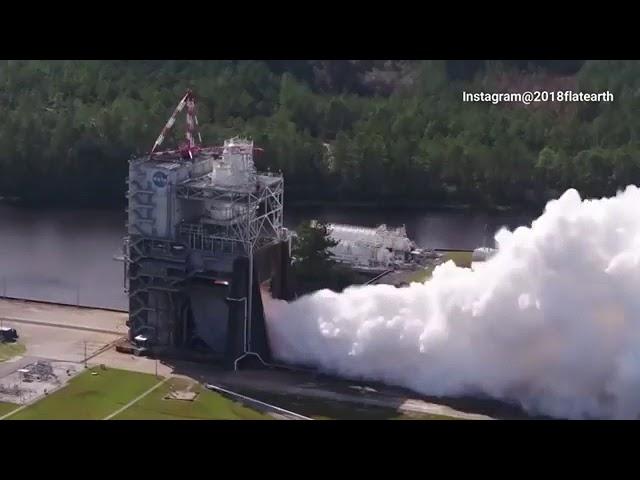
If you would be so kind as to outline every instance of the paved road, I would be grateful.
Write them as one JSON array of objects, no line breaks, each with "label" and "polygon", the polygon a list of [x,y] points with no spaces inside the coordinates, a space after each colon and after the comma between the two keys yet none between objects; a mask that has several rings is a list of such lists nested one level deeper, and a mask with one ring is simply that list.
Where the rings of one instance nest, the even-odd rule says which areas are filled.
[{"label": "paved road", "polygon": [[123,334],[127,333],[126,321],[127,317],[126,313],[87,308],[67,306],[17,300],[0,299],[0,319],[9,319],[16,321],[45,324],[56,326],[65,326],[69,328],[80,328],[91,331],[110,333],[119,333]]},{"label": "paved road", "polygon": [[20,336],[19,340],[26,348],[25,355],[47,359],[79,363],[83,361],[86,356],[90,358],[121,337],[123,335],[116,333],[97,332],[80,328],[71,328],[67,326],[49,325],[41,323],[23,323],[11,321],[6,321],[4,325],[16,328]]},{"label": "paved road", "polygon": [[106,328],[96,328],[89,326],[79,325],[75,325],[67,323],[60,323],[37,320],[33,320],[8,317],[1,317],[2,320],[6,322],[24,324],[37,325],[70,329],[101,333],[106,333],[121,334],[122,332],[116,328],[104,329]]}]

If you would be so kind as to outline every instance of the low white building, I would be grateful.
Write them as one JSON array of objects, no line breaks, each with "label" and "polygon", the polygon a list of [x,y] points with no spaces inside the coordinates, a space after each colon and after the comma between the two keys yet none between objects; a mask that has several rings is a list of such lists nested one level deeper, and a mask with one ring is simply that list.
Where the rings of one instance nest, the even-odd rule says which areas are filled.
[{"label": "low white building", "polygon": [[356,267],[373,268],[389,268],[395,265],[411,262],[413,253],[416,249],[416,244],[407,237],[405,227],[390,229],[384,224],[376,228],[370,228],[340,224],[329,224],[330,237],[339,244],[330,249],[335,261],[352,265]]}]

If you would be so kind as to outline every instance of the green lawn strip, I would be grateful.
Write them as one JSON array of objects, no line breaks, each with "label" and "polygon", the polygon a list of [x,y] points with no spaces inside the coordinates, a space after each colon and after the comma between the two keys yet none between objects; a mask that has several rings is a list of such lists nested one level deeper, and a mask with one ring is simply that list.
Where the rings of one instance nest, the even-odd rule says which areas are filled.
[{"label": "green lawn strip", "polygon": [[10,342],[8,343],[0,342],[0,362],[2,362],[23,354],[25,351],[25,346],[18,342]]},{"label": "green lawn strip", "polygon": [[317,420],[399,420],[414,419],[419,420],[454,419],[448,416],[416,413],[406,414],[395,409],[384,407],[368,406],[351,402],[344,402],[333,400],[303,396],[283,394],[278,394],[270,392],[244,390],[238,393],[251,397]]},{"label": "green lawn strip", "polygon": [[[178,378],[172,378],[163,385],[112,419],[117,420],[177,420],[181,419],[238,420],[252,420],[273,419],[271,417],[246,407],[219,394],[208,390],[197,383]],[[199,393],[193,401],[170,399],[164,399],[171,390],[188,390]]]},{"label": "green lawn strip", "polygon": [[80,374],[71,380],[67,385],[7,419],[13,420],[42,419],[102,419],[128,403],[155,385],[159,381],[154,375],[109,368],[103,370],[99,367],[95,367]]},{"label": "green lawn strip", "polygon": [[1,417],[18,408],[20,406],[19,405],[11,403],[4,402],[0,402],[0,417]]}]

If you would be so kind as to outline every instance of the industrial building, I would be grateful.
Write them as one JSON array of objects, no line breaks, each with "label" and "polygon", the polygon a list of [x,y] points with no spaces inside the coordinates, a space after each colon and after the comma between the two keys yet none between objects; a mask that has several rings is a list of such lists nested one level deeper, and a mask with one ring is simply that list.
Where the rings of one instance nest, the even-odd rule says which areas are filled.
[{"label": "industrial building", "polygon": [[384,225],[373,228],[339,224],[328,224],[330,236],[337,244],[329,249],[335,261],[346,264],[362,270],[386,270],[412,264],[424,253],[418,250],[415,243],[407,237],[405,226],[391,229]]},{"label": "industrial building", "polygon": [[[286,298],[286,274],[290,253],[289,233],[283,227],[284,180],[282,174],[257,172],[254,163],[255,148],[251,140],[239,138],[227,139],[222,146],[202,147],[199,133],[193,93],[189,91],[178,105],[149,154],[129,161],[127,234],[125,241],[125,288],[129,298],[129,337],[132,342],[144,342],[145,347],[162,352],[199,352],[212,358],[221,358],[228,367],[237,368],[243,359],[251,357],[269,363],[270,355],[261,297],[263,291],[279,298]],[[186,143],[176,150],[158,150],[178,115],[186,107]]]}]

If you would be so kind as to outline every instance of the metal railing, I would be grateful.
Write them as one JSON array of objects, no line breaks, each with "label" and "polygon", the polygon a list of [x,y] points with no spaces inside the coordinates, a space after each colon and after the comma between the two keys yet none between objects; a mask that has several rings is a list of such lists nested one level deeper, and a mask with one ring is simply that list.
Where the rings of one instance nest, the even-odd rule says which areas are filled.
[{"label": "metal railing", "polygon": [[239,239],[226,238],[207,233],[201,225],[184,223],[179,226],[178,233],[179,237],[185,239],[189,248],[197,250],[208,251],[216,253],[231,255],[239,254],[244,252],[243,242]]}]

